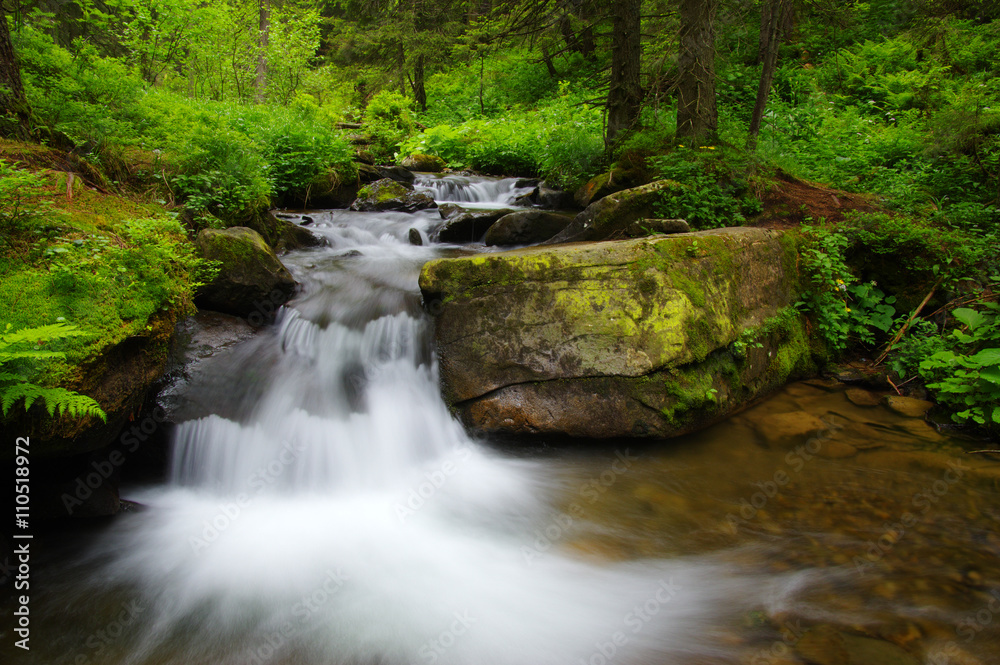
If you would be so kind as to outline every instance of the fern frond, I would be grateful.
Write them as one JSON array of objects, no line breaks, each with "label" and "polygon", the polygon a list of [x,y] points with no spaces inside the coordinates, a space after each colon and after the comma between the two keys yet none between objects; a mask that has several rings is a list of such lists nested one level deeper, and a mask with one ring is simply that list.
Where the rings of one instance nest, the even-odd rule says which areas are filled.
[{"label": "fern frond", "polygon": [[62,388],[46,388],[28,383],[20,383],[0,389],[0,406],[4,415],[8,413],[11,407],[23,399],[25,410],[29,409],[33,403],[40,400],[44,403],[49,415],[66,414],[76,417],[91,415],[106,421],[106,415],[94,399]]},{"label": "fern frond", "polygon": [[65,353],[53,351],[29,350],[21,351],[0,351],[0,363],[26,358],[34,359],[65,358]]},{"label": "fern frond", "polygon": [[64,322],[14,330],[8,323],[6,329],[0,334],[0,350],[5,349],[10,346],[23,343],[34,344],[69,337],[83,336],[91,334],[72,325]]}]

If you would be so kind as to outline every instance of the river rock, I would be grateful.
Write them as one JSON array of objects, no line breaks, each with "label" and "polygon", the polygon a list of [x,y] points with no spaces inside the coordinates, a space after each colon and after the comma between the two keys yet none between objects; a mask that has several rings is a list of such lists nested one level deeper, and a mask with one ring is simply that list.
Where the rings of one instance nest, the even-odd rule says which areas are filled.
[{"label": "river rock", "polygon": [[415,228],[411,227],[408,232],[408,240],[411,245],[418,246],[423,246],[423,240],[419,230]]},{"label": "river rock", "polygon": [[752,413],[747,416],[751,421],[755,428],[768,444],[777,444],[791,441],[798,443],[814,433],[829,429],[828,425],[818,417],[806,411],[795,411],[775,414],[763,414],[759,417],[754,417]]},{"label": "river rock", "polygon": [[641,169],[627,169],[617,168],[596,176],[578,189],[574,194],[574,201],[581,208],[586,208],[591,204],[608,195],[645,184],[649,180]]},{"label": "river rock", "polygon": [[257,232],[245,227],[233,227],[225,230],[203,229],[198,235],[196,243],[204,258],[221,263],[220,271],[212,281],[200,288],[196,296],[196,303],[199,307],[247,317],[260,309],[260,303],[267,302],[275,308],[289,299],[295,290],[296,283],[289,271],[281,264],[274,252]]},{"label": "river rock", "polygon": [[928,401],[909,397],[894,395],[887,395],[882,398],[882,402],[891,410],[901,415],[917,418],[921,418],[933,407],[933,403]]},{"label": "river rock", "polygon": [[397,165],[381,165],[375,167],[380,174],[382,178],[390,179],[403,184],[408,185],[412,184],[415,179],[414,173],[405,167]]},{"label": "river rock", "polygon": [[796,653],[809,663],[817,665],[917,665],[920,661],[912,655],[898,646],[883,640],[860,636],[840,631],[830,625],[821,625],[807,631],[795,646]]},{"label": "river rock", "polygon": [[655,208],[663,192],[684,188],[681,184],[671,180],[660,180],[642,186],[620,191],[605,197],[587,207],[584,211],[577,215],[573,222],[561,232],[549,240],[546,244],[582,241],[602,240],[621,233],[635,222],[647,218],[655,217]]},{"label": "river rock", "polygon": [[659,234],[687,233],[692,230],[686,221],[682,219],[667,219],[651,218],[635,222],[624,229],[624,235],[628,237],[642,237],[650,235]]},{"label": "river rock", "polygon": [[573,193],[547,187],[544,183],[541,183],[530,192],[515,199],[515,204],[521,206],[534,206],[552,210],[567,210],[578,209],[575,203]]},{"label": "river rock", "polygon": [[872,407],[877,406],[880,401],[880,396],[867,390],[860,388],[849,388],[845,393],[848,400],[857,406]]},{"label": "river rock", "polygon": [[444,170],[447,164],[443,159],[435,155],[421,154],[416,154],[406,157],[402,162],[402,166],[410,171],[438,173]]},{"label": "river rock", "polygon": [[488,229],[483,240],[486,245],[493,246],[520,245],[538,243],[550,238],[560,231],[573,221],[573,217],[541,210],[529,210],[512,212],[502,217]]},{"label": "river rock", "polygon": [[501,218],[513,212],[511,209],[500,209],[498,210],[467,210],[463,212],[452,212],[443,226],[437,230],[437,241],[451,243],[476,242]]},{"label": "river rock", "polygon": [[369,212],[396,211],[412,213],[424,209],[436,207],[436,203],[432,197],[422,192],[415,192],[400,183],[388,178],[384,178],[366,185],[358,191],[358,197],[351,206],[351,210]]},{"label": "river rock", "polygon": [[[690,431],[724,417],[812,368],[803,322],[790,306],[796,298],[796,251],[779,232],[750,228],[733,228],[684,235],[562,246],[538,246],[493,254],[430,261],[424,265],[419,279],[425,302],[432,303],[444,398],[472,428],[486,431],[512,433],[562,433],[580,437],[665,436]],[[762,345],[737,356],[728,347],[751,328]],[[695,238],[705,250],[695,257],[684,250]]]}]

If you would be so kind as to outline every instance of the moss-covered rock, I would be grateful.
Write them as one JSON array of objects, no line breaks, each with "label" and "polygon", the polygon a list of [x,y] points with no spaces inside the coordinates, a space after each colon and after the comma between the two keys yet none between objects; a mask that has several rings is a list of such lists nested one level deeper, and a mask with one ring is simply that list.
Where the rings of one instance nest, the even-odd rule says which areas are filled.
[{"label": "moss-covered rock", "polygon": [[419,210],[436,207],[436,203],[431,196],[422,192],[415,192],[406,185],[388,178],[384,178],[366,185],[359,190],[357,198],[351,206],[351,210],[368,212],[387,211],[415,212]]},{"label": "moss-covered rock", "polygon": [[596,176],[580,187],[574,194],[574,199],[579,208],[586,208],[593,203],[608,195],[645,184],[649,181],[646,173],[639,169],[631,169],[617,168]]},{"label": "moss-covered rock", "polygon": [[443,159],[435,155],[421,154],[416,154],[406,157],[402,162],[402,166],[410,171],[438,173],[444,170],[447,164]]},{"label": "moss-covered rock", "polygon": [[655,205],[660,201],[663,192],[684,187],[680,183],[670,180],[660,180],[642,186],[624,190],[606,196],[588,206],[584,211],[577,215],[572,224],[546,243],[550,244],[583,241],[603,240],[620,234],[633,223],[642,219],[656,217]]},{"label": "moss-covered rock", "polygon": [[233,227],[225,230],[205,229],[199,233],[196,242],[204,259],[220,262],[220,269],[214,280],[200,288],[195,300],[199,307],[243,316],[247,316],[259,310],[259,304],[266,301],[276,306],[287,301],[294,292],[296,282],[261,236],[253,230],[245,227]]},{"label": "moss-covered rock", "polygon": [[539,246],[497,254],[430,261],[423,268],[419,282],[426,302],[437,317],[436,334],[444,396],[471,426],[487,431],[515,433],[562,433],[585,437],[666,436],[696,429],[723,417],[810,369],[811,358],[802,320],[790,305],[798,294],[794,245],[774,231],[738,228],[642,239],[555,247]]}]

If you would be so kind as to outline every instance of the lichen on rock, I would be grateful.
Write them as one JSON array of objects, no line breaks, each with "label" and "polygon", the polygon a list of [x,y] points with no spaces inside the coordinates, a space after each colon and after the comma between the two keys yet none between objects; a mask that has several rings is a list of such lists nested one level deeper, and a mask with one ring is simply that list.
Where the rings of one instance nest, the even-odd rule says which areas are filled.
[{"label": "lichen on rock", "polygon": [[[802,321],[790,305],[798,291],[794,252],[776,231],[740,228],[624,241],[533,247],[495,254],[431,261],[423,267],[419,285],[437,317],[436,335],[444,396],[474,428],[512,433],[557,432],[581,436],[663,436],[684,431],[722,417],[804,371],[811,359]],[[749,335],[755,340],[751,349],[736,353],[730,346]]]}]

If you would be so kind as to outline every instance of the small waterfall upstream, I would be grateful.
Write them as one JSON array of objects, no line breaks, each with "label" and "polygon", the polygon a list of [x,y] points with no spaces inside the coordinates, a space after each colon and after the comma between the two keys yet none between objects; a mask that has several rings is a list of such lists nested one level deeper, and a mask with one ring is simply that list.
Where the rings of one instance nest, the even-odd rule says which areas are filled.
[{"label": "small waterfall upstream", "polygon": [[530,192],[534,186],[524,185],[525,181],[517,179],[501,179],[476,176],[467,176],[419,174],[414,183],[414,189],[427,193],[440,203],[448,203],[457,204],[467,208],[493,208],[513,205],[517,198]]},{"label": "small waterfall upstream", "polygon": [[[430,320],[421,310],[416,280],[421,265],[443,249],[409,244],[406,234],[415,227],[425,236],[440,220],[436,210],[414,214],[323,211],[310,214],[330,246],[296,252],[282,258],[302,284],[301,293],[281,312],[275,326],[251,339],[243,355],[234,355],[225,379],[233,388],[200,396],[208,407],[248,384],[257,385],[252,403],[241,405],[242,419],[211,415],[181,424],[176,433],[169,484],[131,495],[149,509],[121,520],[94,555],[108,562],[92,585],[132,599],[142,608],[128,634],[106,653],[103,662],[211,664],[284,663],[522,665],[693,663],[727,659],[727,645],[713,638],[712,625],[796,581],[733,574],[723,563],[700,559],[600,561],[567,552],[562,543],[584,523],[571,507],[558,507],[564,481],[545,461],[504,457],[470,438],[440,400]],[[513,180],[421,176],[416,185],[445,200],[504,206],[520,192]]]}]

